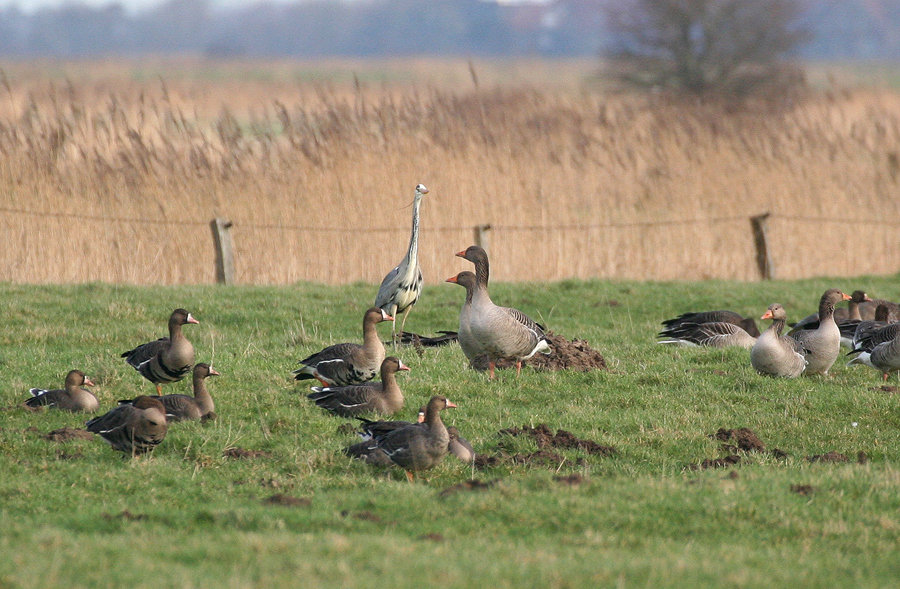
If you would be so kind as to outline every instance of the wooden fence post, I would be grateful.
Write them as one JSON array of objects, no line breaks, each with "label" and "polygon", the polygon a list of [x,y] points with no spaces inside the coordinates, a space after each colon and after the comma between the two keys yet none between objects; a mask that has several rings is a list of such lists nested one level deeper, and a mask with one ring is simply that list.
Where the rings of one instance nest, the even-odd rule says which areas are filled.
[{"label": "wooden fence post", "polygon": [[210,222],[213,235],[216,258],[216,277],[217,283],[229,285],[234,283],[234,272],[233,245],[231,233],[232,222],[221,218],[216,218]]},{"label": "wooden fence post", "polygon": [[756,256],[757,264],[760,275],[763,280],[771,280],[775,278],[775,272],[774,263],[767,241],[767,221],[771,213],[767,212],[750,218],[756,250]]},{"label": "wooden fence post", "polygon": [[474,244],[480,246],[487,252],[489,249],[489,232],[491,228],[491,224],[483,224],[474,227],[473,231],[474,233]]}]

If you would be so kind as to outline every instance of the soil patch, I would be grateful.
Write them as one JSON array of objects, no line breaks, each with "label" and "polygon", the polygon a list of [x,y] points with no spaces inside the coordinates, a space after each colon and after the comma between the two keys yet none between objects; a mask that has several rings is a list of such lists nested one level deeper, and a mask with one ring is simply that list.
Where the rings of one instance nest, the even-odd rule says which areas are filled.
[{"label": "soil patch", "polygon": [[245,459],[250,458],[266,458],[270,456],[270,453],[265,451],[260,451],[248,450],[238,447],[228,449],[223,452],[223,456],[227,458]]},{"label": "soil patch", "polygon": [[552,448],[575,449],[606,457],[614,454],[618,451],[613,447],[601,445],[591,440],[580,439],[568,431],[560,429],[554,434],[546,424],[542,423],[535,427],[524,425],[520,428],[510,428],[499,431],[499,435],[519,436],[524,435],[532,437],[540,449]]},{"label": "soil patch", "polygon": [[564,485],[571,486],[578,486],[582,484],[587,481],[584,476],[579,473],[573,473],[566,476],[557,476],[553,477],[554,480]]},{"label": "soil patch", "polygon": [[80,439],[83,440],[93,440],[94,434],[86,430],[77,428],[65,427],[53,431],[52,431],[44,435],[43,438],[49,441],[58,442],[63,442]]},{"label": "soil patch", "polygon": [[723,458],[703,460],[700,464],[690,464],[690,470],[704,470],[712,468],[727,468],[739,463],[741,459],[740,456],[732,454]]},{"label": "soil patch", "polygon": [[715,435],[710,436],[719,441],[728,442],[727,449],[733,452],[735,448],[742,451],[754,451],[761,452],[765,451],[765,446],[756,433],[747,428],[730,429],[720,428]]},{"label": "soil patch", "polygon": [[815,490],[814,486],[808,485],[790,485],[790,490],[795,493],[805,496],[811,495]]},{"label": "soil patch", "polygon": [[881,386],[872,387],[871,390],[880,392],[891,393],[897,393],[899,389],[895,386],[889,385],[883,385]]},{"label": "soil patch", "polygon": [[427,540],[437,542],[444,542],[444,536],[438,533],[428,533],[418,537],[419,540]]},{"label": "soil patch", "polygon": [[[583,372],[606,369],[607,365],[602,355],[583,340],[575,339],[570,342],[563,337],[548,331],[546,337],[552,350],[550,354],[535,354],[532,358],[522,362],[523,366],[529,365],[540,371],[570,370]],[[471,365],[475,370],[485,371],[489,368],[487,356],[478,356],[472,360]],[[496,369],[502,369],[515,368],[515,361],[502,360],[496,363]]]},{"label": "soil patch", "polygon": [[811,462],[829,462],[833,463],[842,462],[848,462],[849,458],[843,454],[833,451],[820,455],[807,456],[806,459]]},{"label": "soil patch", "polygon": [[463,491],[476,491],[489,489],[498,483],[500,479],[495,479],[491,481],[484,482],[476,479],[471,479],[444,489],[439,495],[441,497],[445,497]]},{"label": "soil patch", "polygon": [[307,498],[301,498],[283,494],[275,494],[264,500],[264,504],[271,505],[293,507],[309,507],[311,504],[311,499]]}]

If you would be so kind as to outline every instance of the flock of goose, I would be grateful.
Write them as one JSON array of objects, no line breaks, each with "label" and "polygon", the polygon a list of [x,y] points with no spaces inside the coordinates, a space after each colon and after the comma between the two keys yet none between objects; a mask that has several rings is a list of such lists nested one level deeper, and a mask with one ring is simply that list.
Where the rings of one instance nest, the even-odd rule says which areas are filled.
[{"label": "flock of goose", "polygon": [[[685,314],[663,321],[664,329],[659,333],[660,343],[720,347],[738,346],[749,349],[751,366],[761,374],[778,377],[794,378],[801,375],[826,374],[839,356],[842,343],[850,348],[849,355],[856,355],[847,364],[863,364],[880,371],[885,382],[892,372],[900,371],[900,305],[886,300],[869,298],[865,292],[858,290],[849,296],[837,289],[829,289],[822,295],[817,312],[797,322],[789,333],[783,334],[788,316],[782,304],[771,304],[760,319],[773,321],[761,335],[754,320],[730,311],[713,311]],[[835,307],[842,301],[850,301],[847,309]]]},{"label": "flock of goose", "polygon": [[[302,359],[292,373],[297,381],[316,380],[323,386],[312,386],[308,398],[336,416],[360,419],[362,441],[345,449],[347,454],[373,464],[394,464],[404,469],[411,483],[415,472],[434,467],[450,453],[464,461],[474,460],[472,446],[452,427],[446,427],[441,418],[442,411],[457,406],[443,395],[434,395],[420,411],[417,422],[370,420],[364,416],[392,417],[406,404],[395,374],[409,369],[399,358],[387,355],[376,326],[383,321],[392,321],[391,341],[397,346],[396,316],[404,314],[401,336],[411,309],[419,299],[423,282],[418,262],[419,208],[428,189],[420,183],[415,189],[411,237],[406,257],[385,276],[373,305],[363,316],[363,343],[338,343]],[[900,367],[900,304],[871,299],[861,290],[848,295],[831,288],[822,295],[817,313],[797,322],[789,334],[783,334],[787,316],[782,304],[772,304],[760,318],[773,323],[761,334],[754,320],[730,311],[687,313],[663,322],[660,343],[722,347],[737,346],[749,349],[751,366],[763,375],[792,378],[802,375],[826,374],[838,357],[842,342],[851,347],[852,364],[864,364],[881,371],[885,380]],[[215,404],[205,385],[207,377],[219,375],[208,363],[195,363],[194,347],[181,331],[184,325],[200,323],[185,309],[175,309],[168,321],[169,335],[122,353],[122,357],[142,376],[156,385],[156,395],[140,395],[87,422],[86,427],[125,455],[137,455],[153,449],[164,439],[171,421],[216,419]],[[485,250],[475,244],[455,255],[473,263],[475,272],[464,271],[446,280],[465,288],[465,300],[459,314],[458,342],[469,362],[486,357],[491,380],[498,360],[515,361],[517,377],[523,361],[538,353],[552,353],[542,327],[519,310],[494,304],[488,292],[489,264]],[[96,397],[84,387],[94,385],[82,371],[73,370],[67,375],[64,390],[30,389],[29,407],[50,406],[67,411],[95,413],[101,408]],[[162,385],[179,381],[193,372],[193,396],[180,394],[162,395]],[[846,300],[850,307],[836,310],[836,305]]]},{"label": "flock of goose", "polygon": [[[449,453],[469,463],[475,456],[471,446],[454,427],[445,427],[440,412],[457,406],[443,395],[434,395],[420,411],[417,422],[370,420],[362,416],[391,417],[403,408],[405,400],[396,379],[396,372],[410,370],[397,357],[387,355],[376,325],[404,313],[401,335],[412,307],[419,300],[423,282],[418,262],[419,207],[428,189],[420,183],[415,190],[411,239],[405,259],[387,274],[379,289],[374,306],[366,310],[363,319],[363,343],[340,343],[327,347],[299,361],[300,367],[292,372],[296,380],[318,380],[322,386],[314,386],[307,396],[322,408],[338,416],[360,419],[363,441],[346,449],[346,453],[372,464],[394,464],[404,469],[411,483],[415,472],[434,467]],[[175,309],[168,322],[169,335],[122,353],[122,357],[142,376],[156,385],[156,395],[143,395],[119,402],[118,406],[86,423],[87,430],[99,435],[115,449],[133,457],[153,449],[164,439],[171,421],[216,419],[214,401],[206,388],[205,379],[219,374],[207,363],[194,364],[194,348],[181,329],[184,325],[200,323],[186,309]],[[461,309],[458,339],[468,361],[486,356],[492,380],[498,360],[515,361],[518,377],[522,362],[537,353],[551,353],[542,327],[517,309],[495,305],[488,294],[489,268],[487,252],[477,245],[455,254],[473,263],[475,272],[464,271],[446,280],[466,288],[465,301]],[[94,385],[84,373],[75,369],[68,374],[64,390],[33,389],[25,404],[31,407],[48,406],[75,412],[97,412],[100,408],[97,398],[83,386]],[[162,394],[162,385],[180,381],[193,370],[193,395]],[[396,347],[397,334],[394,326],[391,339]],[[380,381],[371,380],[380,374]]]}]

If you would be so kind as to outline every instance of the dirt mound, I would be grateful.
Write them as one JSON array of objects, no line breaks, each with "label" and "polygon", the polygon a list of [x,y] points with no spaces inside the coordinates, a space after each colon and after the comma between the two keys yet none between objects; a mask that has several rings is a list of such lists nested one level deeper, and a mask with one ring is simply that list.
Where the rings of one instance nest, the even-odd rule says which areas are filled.
[{"label": "dirt mound", "polygon": [[754,451],[761,452],[765,451],[765,446],[756,433],[747,428],[730,429],[721,428],[711,437],[717,440],[731,443],[726,445],[729,450],[734,449],[736,443],[736,449],[744,451]]},{"label": "dirt mound", "polygon": [[811,462],[829,462],[834,463],[843,462],[847,462],[850,460],[847,456],[835,451],[832,451],[825,454],[819,455],[807,456],[806,459]]},{"label": "dirt mound", "polygon": [[268,505],[272,505],[292,507],[307,507],[311,505],[311,499],[307,498],[300,498],[283,494],[275,494],[264,500],[264,503]]},{"label": "dirt mound", "polygon": [[577,486],[582,484],[587,481],[584,476],[579,473],[575,473],[565,476],[557,476],[553,477],[554,480],[564,485],[571,486]]},{"label": "dirt mound", "polygon": [[497,432],[501,435],[517,436],[526,435],[534,438],[539,448],[546,448],[579,449],[591,454],[596,454],[602,456],[609,456],[618,452],[615,448],[601,445],[591,440],[584,440],[578,438],[568,431],[560,429],[554,434],[546,424],[542,423],[535,427],[524,425],[520,428],[509,428]]},{"label": "dirt mound", "polygon": [[234,447],[228,449],[223,452],[223,456],[227,458],[245,459],[248,458],[266,458],[270,456],[270,453],[263,451],[258,451],[248,450],[238,447]]},{"label": "dirt mound", "polygon": [[94,434],[86,430],[68,427],[64,427],[53,431],[52,431],[44,435],[43,438],[49,441],[62,442],[81,439],[86,440],[93,440]]},{"label": "dirt mound", "polygon": [[445,497],[463,491],[472,491],[485,490],[491,488],[499,482],[499,479],[485,482],[475,479],[471,479],[444,489],[438,496]]},{"label": "dirt mound", "polygon": [[816,490],[813,486],[809,485],[790,485],[790,490],[801,495],[806,496],[813,494]]},{"label": "dirt mound", "polygon": [[[529,365],[540,371],[570,370],[584,372],[603,369],[607,367],[605,360],[599,352],[591,348],[584,340],[575,339],[570,342],[563,337],[548,331],[546,337],[552,349],[550,355],[538,354],[523,362],[523,366]],[[489,369],[487,356],[477,356],[471,363],[471,367],[482,372]],[[502,369],[515,368],[515,361],[502,360],[496,363],[496,369]]]},{"label": "dirt mound", "polygon": [[715,459],[708,459],[704,460],[699,464],[691,464],[690,466],[691,470],[705,470],[711,468],[727,468],[739,463],[741,459],[739,455],[730,455],[723,458]]}]

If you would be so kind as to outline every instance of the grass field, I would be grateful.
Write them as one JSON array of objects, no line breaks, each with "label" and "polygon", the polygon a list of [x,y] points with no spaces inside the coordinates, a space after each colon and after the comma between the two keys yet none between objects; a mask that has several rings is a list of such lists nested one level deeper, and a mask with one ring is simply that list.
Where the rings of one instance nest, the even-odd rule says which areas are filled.
[{"label": "grass field", "polygon": [[[579,337],[604,354],[610,369],[586,373],[501,372],[494,382],[467,368],[458,346],[400,353],[412,370],[399,378],[407,400],[406,418],[433,393],[443,393],[460,406],[444,414],[482,454],[531,454],[538,449],[528,438],[497,435],[500,429],[544,424],[618,450],[607,458],[571,449],[555,449],[563,461],[502,463],[478,471],[450,458],[411,486],[400,470],[380,470],[345,459],[340,450],[354,439],[338,428],[347,421],[329,416],[306,399],[289,374],[299,358],[330,343],[359,340],[362,314],[377,288],[364,282],[341,287],[302,283],[287,287],[26,286],[0,283],[3,326],[0,343],[0,587],[349,587],[785,587],[890,587],[900,575],[895,549],[900,538],[900,394],[881,390],[880,376],[868,368],[835,365],[832,377],[776,380],[755,375],[743,350],[677,349],[653,343],[661,320],[685,311],[727,308],[758,317],[771,302],[783,302],[792,321],[813,311],[822,292],[832,286],[896,300],[898,276],[769,283],[647,283],[607,281],[491,284],[494,301],[520,308],[568,339]],[[202,322],[185,328],[200,361],[210,361],[222,375],[208,383],[220,417],[216,422],[176,424],[152,456],[126,461],[97,439],[50,443],[41,436],[63,426],[80,427],[84,417],[49,411],[33,414],[20,406],[30,386],[57,387],[70,368],[81,368],[93,379],[103,408],[153,388],[119,358],[121,352],[165,333],[165,319],[181,305]],[[455,328],[463,291],[452,284],[428,286],[406,327],[420,334]],[[711,436],[720,428],[751,428],[767,446],[765,452],[738,452],[740,464],[728,469],[695,469],[691,466],[732,454]],[[811,462],[808,457],[832,452],[846,455],[848,462]],[[231,447],[264,453],[254,458],[226,458]],[[463,490],[454,487],[474,478],[490,486]],[[466,267],[449,258],[446,276]],[[168,391],[188,391],[183,381]]]}]

